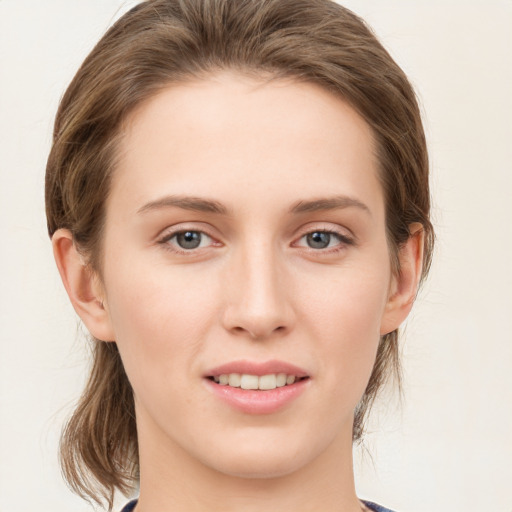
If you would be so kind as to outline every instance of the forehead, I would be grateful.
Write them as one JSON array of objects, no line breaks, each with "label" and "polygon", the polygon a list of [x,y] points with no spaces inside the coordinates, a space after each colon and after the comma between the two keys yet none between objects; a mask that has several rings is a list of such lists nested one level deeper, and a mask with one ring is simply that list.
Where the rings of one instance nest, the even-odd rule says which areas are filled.
[{"label": "forehead", "polygon": [[299,195],[320,196],[338,194],[375,195],[365,200],[381,201],[372,132],[366,122],[346,103],[318,85],[290,80],[266,81],[224,71],[207,79],[170,86],[137,108],[127,120],[121,142],[119,165],[114,176],[113,195],[120,189],[130,195],[134,208],[160,194],[219,195],[221,200],[247,200],[280,197],[285,201]]}]

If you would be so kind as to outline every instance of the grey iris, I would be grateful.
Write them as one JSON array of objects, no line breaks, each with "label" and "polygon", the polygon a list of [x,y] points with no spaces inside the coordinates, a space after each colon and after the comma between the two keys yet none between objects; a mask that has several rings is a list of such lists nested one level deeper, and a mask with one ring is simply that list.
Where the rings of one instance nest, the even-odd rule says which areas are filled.
[{"label": "grey iris", "polygon": [[179,246],[184,249],[195,249],[200,245],[201,241],[201,233],[193,231],[185,231],[176,235],[176,240]]},{"label": "grey iris", "polygon": [[331,239],[331,234],[326,232],[314,232],[307,235],[307,243],[309,247],[317,249],[322,249],[328,247]]}]

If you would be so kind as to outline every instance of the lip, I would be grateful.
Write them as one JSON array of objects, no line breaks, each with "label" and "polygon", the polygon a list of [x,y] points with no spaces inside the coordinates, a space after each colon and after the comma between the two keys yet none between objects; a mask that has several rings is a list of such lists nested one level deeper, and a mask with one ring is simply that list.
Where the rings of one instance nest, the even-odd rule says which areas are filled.
[{"label": "lip", "polygon": [[[308,374],[304,369],[286,362],[275,360],[260,363],[247,361],[236,361],[221,365],[211,369],[204,376],[204,383],[211,392],[224,403],[242,413],[253,415],[271,414],[280,411],[300,396],[309,386],[311,380]],[[270,390],[246,390],[216,383],[210,377],[231,373],[249,374],[259,376],[276,373],[284,373],[302,378],[292,384]]]},{"label": "lip", "polygon": [[276,360],[271,360],[264,362],[253,362],[245,360],[240,360],[227,363],[213,368],[204,374],[204,377],[209,377],[232,373],[247,374],[261,376],[276,373],[285,373],[289,375],[294,375],[300,378],[309,377],[309,374],[303,369],[287,362]]}]

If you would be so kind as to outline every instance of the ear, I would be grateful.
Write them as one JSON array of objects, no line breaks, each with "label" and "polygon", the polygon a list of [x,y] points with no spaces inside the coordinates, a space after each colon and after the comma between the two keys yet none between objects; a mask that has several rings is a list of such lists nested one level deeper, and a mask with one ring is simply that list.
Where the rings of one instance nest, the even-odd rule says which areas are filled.
[{"label": "ear", "polygon": [[389,333],[398,328],[408,315],[414,302],[417,292],[421,275],[423,262],[424,232],[422,225],[418,223],[414,223],[409,226],[410,236],[404,245],[400,248],[398,256],[400,268],[399,272],[392,276],[389,295],[381,323],[381,336]]},{"label": "ear", "polygon": [[96,338],[103,341],[113,341],[115,338],[105,300],[101,283],[97,275],[84,260],[82,256],[78,251],[70,231],[66,229],[58,229],[52,237],[53,252],[62,281],[72,304],[75,310],[82,320],[91,334]]}]

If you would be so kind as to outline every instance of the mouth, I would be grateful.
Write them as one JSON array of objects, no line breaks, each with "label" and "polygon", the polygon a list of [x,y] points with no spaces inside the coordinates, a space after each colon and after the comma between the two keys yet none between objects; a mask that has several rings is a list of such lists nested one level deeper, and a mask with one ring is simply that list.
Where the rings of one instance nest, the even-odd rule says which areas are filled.
[{"label": "mouth", "polygon": [[281,361],[274,360],[261,363],[246,361],[237,361],[214,368],[204,375],[204,381],[211,392],[223,402],[242,413],[254,415],[275,413],[290,406],[296,400],[310,387],[311,376],[304,370],[294,365]]},{"label": "mouth", "polygon": [[245,390],[252,390],[269,391],[274,389],[293,385],[294,383],[309,379],[309,376],[298,376],[294,374],[280,373],[271,373],[259,376],[258,375],[243,373],[224,373],[206,377],[221,386],[226,386],[234,388],[239,388]]}]

